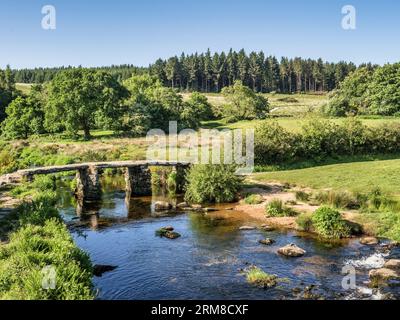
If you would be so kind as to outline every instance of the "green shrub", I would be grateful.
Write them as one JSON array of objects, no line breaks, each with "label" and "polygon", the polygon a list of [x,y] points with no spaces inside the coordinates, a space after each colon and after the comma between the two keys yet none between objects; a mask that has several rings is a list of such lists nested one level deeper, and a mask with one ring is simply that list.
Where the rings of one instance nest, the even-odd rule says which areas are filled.
[{"label": "green shrub", "polygon": [[264,121],[256,127],[255,134],[255,162],[261,164],[272,164],[279,163],[293,159],[296,155],[298,145],[297,136],[287,131],[276,122],[268,121]]},{"label": "green shrub", "polygon": [[[0,246],[0,299],[15,300],[76,300],[93,299],[92,282],[91,283],[92,272],[90,260],[88,256],[75,246],[67,229],[61,222],[54,220],[45,221],[44,226],[27,225],[11,235],[9,244]],[[56,286],[54,290],[47,290],[42,287],[43,270],[47,265],[54,268],[56,272]]]},{"label": "green shrub", "polygon": [[187,177],[187,182],[185,196],[185,200],[191,203],[234,202],[237,198],[243,178],[235,174],[236,167],[231,165],[213,165],[209,164],[205,165],[201,165],[194,165],[188,170]]},{"label": "green shrub", "polygon": [[330,121],[317,119],[313,119],[304,124],[302,128],[300,142],[301,140],[301,146],[298,150],[298,155],[302,158],[312,159],[318,161],[329,156],[337,155],[340,147],[343,143],[343,135],[338,125]]},{"label": "green shrub", "polygon": [[320,235],[326,238],[332,238],[337,239],[350,236],[350,229],[346,222],[342,218],[341,213],[329,207],[320,207],[312,216],[312,220],[313,226],[316,232]]},{"label": "green shrub", "polygon": [[245,203],[251,205],[256,205],[262,203],[264,201],[261,195],[255,194],[251,194],[253,195],[248,195],[244,200]]},{"label": "green shrub", "polygon": [[296,222],[299,227],[301,231],[310,232],[313,230],[312,214],[310,213],[302,213],[297,217]]},{"label": "green shrub", "polygon": [[297,212],[290,208],[284,205],[282,201],[279,199],[272,199],[266,206],[266,212],[267,216],[272,217],[279,217],[292,216],[296,216]]},{"label": "green shrub", "polygon": [[278,282],[278,280],[277,276],[268,274],[259,268],[257,267],[251,267],[247,272],[246,278],[247,278],[248,283],[264,288],[268,288],[276,286]]}]

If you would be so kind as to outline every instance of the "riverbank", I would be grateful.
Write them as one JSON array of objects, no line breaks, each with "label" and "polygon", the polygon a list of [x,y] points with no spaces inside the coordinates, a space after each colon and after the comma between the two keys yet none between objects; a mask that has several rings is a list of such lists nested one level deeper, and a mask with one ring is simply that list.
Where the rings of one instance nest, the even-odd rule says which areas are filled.
[{"label": "riverbank", "polygon": [[57,197],[51,190],[36,190],[35,195],[26,199],[17,199],[9,195],[2,194],[2,204],[4,215],[0,219],[0,235],[3,241],[0,245],[0,300],[86,300],[94,298],[94,294],[92,281],[93,269],[89,256],[76,246],[56,207]]}]

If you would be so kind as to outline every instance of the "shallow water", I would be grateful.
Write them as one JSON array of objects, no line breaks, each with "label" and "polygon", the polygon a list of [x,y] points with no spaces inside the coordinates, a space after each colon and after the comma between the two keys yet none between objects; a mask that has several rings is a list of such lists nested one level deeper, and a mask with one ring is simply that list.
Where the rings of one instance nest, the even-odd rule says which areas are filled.
[{"label": "shallow water", "polygon": [[[327,299],[371,299],[382,298],[381,293],[367,288],[368,270],[381,262],[378,249],[360,245],[356,239],[338,244],[324,243],[310,237],[293,232],[283,231],[266,232],[261,230],[240,231],[239,227],[245,225],[257,226],[261,223],[252,219],[242,212],[223,210],[207,214],[178,212],[172,212],[161,215],[154,212],[152,203],[162,197],[125,199],[122,181],[115,178],[110,181],[102,181],[105,188],[103,203],[94,205],[90,208],[77,208],[69,191],[60,186],[60,203],[64,218],[71,227],[71,233],[78,246],[89,253],[94,264],[119,266],[114,270],[93,279],[98,292],[98,299],[297,299],[305,298],[304,292],[308,286],[316,286],[312,291],[314,299],[321,296]],[[266,290],[248,285],[243,270],[251,265],[255,265],[267,272],[285,280],[276,287]],[[357,271],[357,290],[346,291],[342,287],[342,268],[347,265],[353,265]],[[286,258],[276,254],[277,248],[293,242],[308,252],[302,258]],[[164,226],[172,226],[183,236],[174,240],[157,237],[155,231]],[[257,242],[266,237],[273,238],[277,242],[271,246],[263,246]],[[386,289],[399,298],[397,287]]]}]

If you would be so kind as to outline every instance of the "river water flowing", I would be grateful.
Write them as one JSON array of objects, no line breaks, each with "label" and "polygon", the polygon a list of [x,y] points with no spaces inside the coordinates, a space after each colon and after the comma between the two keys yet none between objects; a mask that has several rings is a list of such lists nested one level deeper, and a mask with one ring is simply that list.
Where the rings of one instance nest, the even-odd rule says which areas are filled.
[{"label": "river water flowing", "polygon": [[[99,299],[281,299],[321,298],[326,299],[380,299],[390,292],[396,298],[400,297],[398,286],[386,288],[380,291],[369,289],[366,284],[369,270],[380,266],[389,253],[381,253],[377,248],[360,245],[357,239],[336,243],[328,243],[297,232],[280,230],[269,232],[259,229],[243,231],[238,230],[242,225],[259,226],[260,222],[252,219],[243,212],[228,210],[226,206],[220,206],[220,210],[212,213],[180,212],[165,212],[161,214],[154,211],[154,201],[165,198],[161,196],[125,199],[124,185],[121,176],[103,179],[104,196],[102,202],[83,209],[77,206],[69,189],[61,182],[59,189],[61,211],[78,246],[89,253],[94,264],[117,266],[115,270],[105,273],[100,277],[93,277]],[[244,271],[252,264],[283,279],[275,288],[265,289],[254,287],[246,282]],[[342,288],[342,268],[349,264],[356,268],[357,289],[348,291]],[[287,258],[276,254],[277,249],[293,242],[308,252],[303,258]],[[158,237],[154,231],[165,226],[172,226],[182,236],[174,240]],[[270,246],[263,246],[257,242],[267,237],[274,239],[275,243]]]}]

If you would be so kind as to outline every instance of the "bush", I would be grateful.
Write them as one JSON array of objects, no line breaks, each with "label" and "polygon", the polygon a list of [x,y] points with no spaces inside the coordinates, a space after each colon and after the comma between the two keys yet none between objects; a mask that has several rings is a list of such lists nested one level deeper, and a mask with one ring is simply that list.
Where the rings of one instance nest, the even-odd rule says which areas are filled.
[{"label": "bush", "polygon": [[241,186],[242,179],[243,178],[235,174],[236,169],[235,166],[229,165],[213,165],[209,164],[205,165],[195,165],[190,168],[187,174],[187,183],[186,187],[185,200],[192,203],[210,203],[215,202],[219,203],[224,202],[232,202],[236,200]]},{"label": "bush", "polygon": [[296,157],[298,143],[297,138],[294,134],[290,133],[283,128],[275,121],[264,121],[256,127],[255,134],[255,159],[256,163],[265,164],[269,164],[278,163],[290,160]]},{"label": "bush", "polygon": [[290,208],[285,206],[281,200],[279,199],[272,199],[266,206],[266,212],[267,216],[272,217],[279,217],[292,216],[296,216],[297,212]]},{"label": "bush", "polygon": [[318,234],[326,238],[340,239],[341,238],[347,237],[351,234],[351,230],[347,224],[342,218],[341,213],[329,207],[321,207],[312,215],[312,219],[313,227]]},{"label": "bush", "polygon": [[248,195],[244,200],[245,203],[251,205],[255,205],[259,204],[263,202],[263,199],[261,195],[255,194],[251,194],[253,195]]},{"label": "bush", "polygon": [[[27,225],[11,235],[9,243],[0,247],[0,299],[15,300],[25,299],[30,300],[74,300],[93,299],[92,285],[91,281],[92,271],[89,257],[76,247],[67,229],[61,222],[54,220],[47,220],[43,226]],[[54,290],[47,290],[42,287],[43,275],[43,270],[47,265],[54,268],[56,272],[56,286]]]},{"label": "bush", "polygon": [[301,231],[310,232],[313,230],[312,214],[310,213],[302,213],[297,217],[296,222],[299,227]]},{"label": "bush", "polygon": [[301,146],[298,150],[298,154],[301,158],[305,158],[317,160],[320,160],[329,156],[334,156],[338,154],[339,149],[343,142],[343,136],[340,131],[340,127],[334,123],[326,120],[313,119],[302,126],[301,139]]}]

